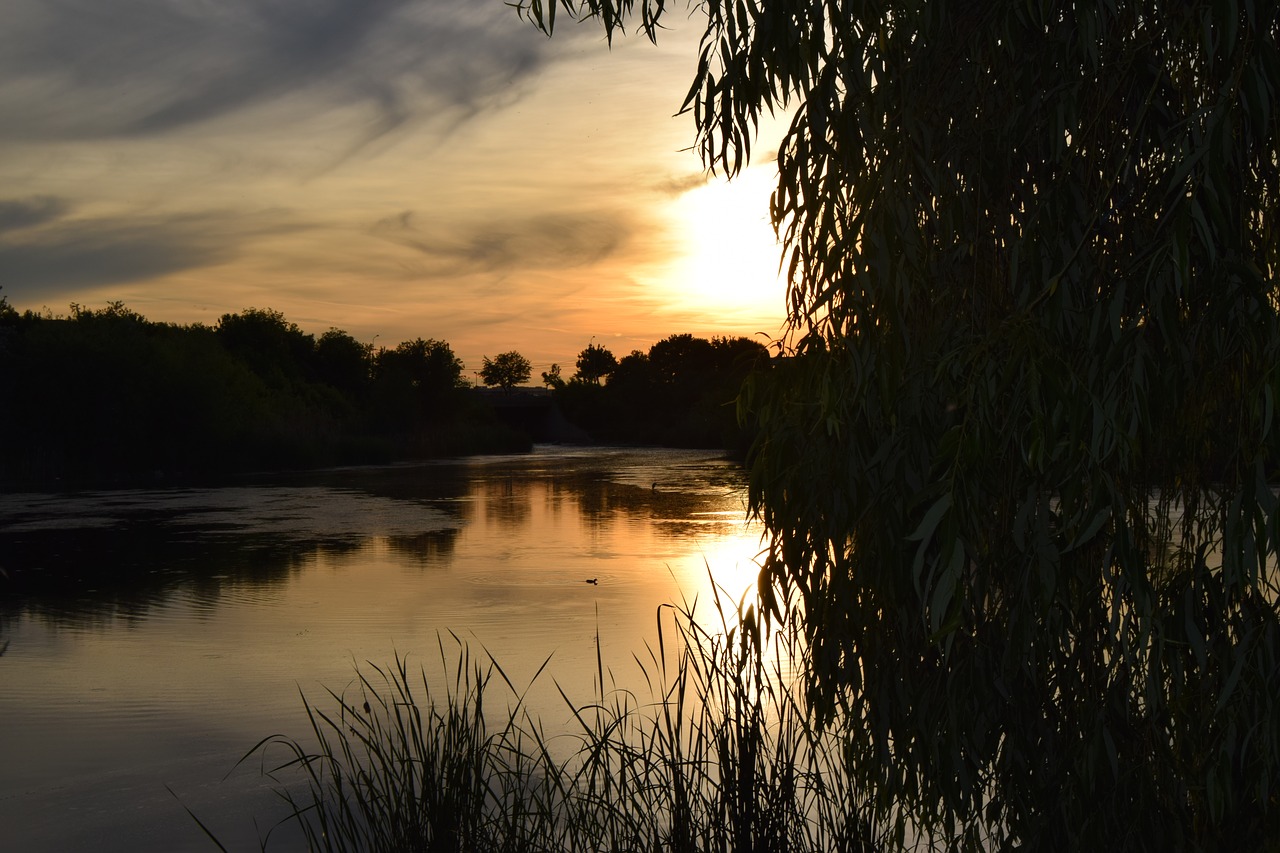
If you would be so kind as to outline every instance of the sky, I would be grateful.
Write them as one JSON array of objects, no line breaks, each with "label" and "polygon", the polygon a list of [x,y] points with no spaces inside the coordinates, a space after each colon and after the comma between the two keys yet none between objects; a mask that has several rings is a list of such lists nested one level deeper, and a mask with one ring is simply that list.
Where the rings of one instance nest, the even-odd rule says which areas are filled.
[{"label": "sky", "polygon": [[0,7],[0,288],[13,307],[63,314],[72,302],[94,308],[118,299],[153,321],[214,324],[223,313],[271,307],[315,335],[335,326],[379,347],[419,337],[447,340],[472,374],[486,355],[517,349],[540,371],[559,361],[569,375],[578,352],[594,341],[621,356],[675,333],[746,335],[765,342],[781,335],[786,298],[767,210],[781,125],[761,132],[752,166],[731,183],[708,177],[695,151],[693,117],[676,114],[696,68],[698,21],[677,10],[656,47],[636,34],[607,46],[598,27],[560,21],[554,39],[541,35],[501,0],[6,0]]}]

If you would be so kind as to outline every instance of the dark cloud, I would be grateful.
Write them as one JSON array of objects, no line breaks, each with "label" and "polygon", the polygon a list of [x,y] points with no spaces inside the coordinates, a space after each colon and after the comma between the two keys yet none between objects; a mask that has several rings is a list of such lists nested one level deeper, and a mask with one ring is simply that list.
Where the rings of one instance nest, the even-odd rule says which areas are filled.
[{"label": "dark cloud", "polygon": [[420,224],[415,212],[407,211],[378,222],[372,230],[375,235],[420,252],[433,262],[431,273],[456,275],[481,272],[495,272],[581,266],[597,262],[611,255],[625,242],[632,229],[627,217],[609,212],[555,213],[498,219],[480,224],[442,225],[434,222]]},{"label": "dark cloud", "polygon": [[704,172],[695,172],[680,176],[675,176],[656,185],[656,189],[661,193],[674,196],[678,196],[707,184],[709,180],[709,174]]},{"label": "dark cloud", "polygon": [[67,220],[45,227],[0,236],[0,278],[12,299],[34,304],[58,299],[63,294],[86,288],[148,280],[183,270],[206,267],[231,260],[246,241],[262,235],[287,230],[292,226],[248,221],[243,215],[203,214],[177,217]]},{"label": "dark cloud", "polygon": [[224,0],[206,3],[154,0],[8,0],[0,9],[0,139],[85,139],[156,134],[222,117],[248,107],[297,94],[316,95],[335,106],[359,103],[377,111],[379,118],[371,124],[385,131],[415,114],[434,114],[443,109],[470,111],[508,94],[516,80],[541,66],[544,44],[504,4],[459,0]]},{"label": "dark cloud", "polygon": [[26,199],[0,200],[0,234],[11,231],[37,226],[60,218],[70,211],[70,204],[62,199],[50,196],[35,196]]}]

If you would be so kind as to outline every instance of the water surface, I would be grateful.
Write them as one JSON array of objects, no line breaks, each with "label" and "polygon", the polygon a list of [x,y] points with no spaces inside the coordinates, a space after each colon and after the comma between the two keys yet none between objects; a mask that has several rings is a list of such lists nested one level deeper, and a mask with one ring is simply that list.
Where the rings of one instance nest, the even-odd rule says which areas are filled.
[{"label": "water surface", "polygon": [[[325,686],[340,692],[352,682],[355,662],[391,663],[397,653],[434,674],[440,670],[439,640],[455,634],[479,653],[491,653],[516,682],[527,681],[550,656],[531,698],[549,728],[569,719],[554,684],[587,701],[595,691],[596,641],[619,683],[640,683],[632,655],[655,641],[659,606],[696,597],[705,613],[713,580],[737,597],[754,584],[760,529],[746,522],[744,476],[739,467],[704,451],[540,448],[528,455],[278,476],[215,489],[182,488],[0,496],[0,799],[0,849],[213,850],[183,807],[194,810],[230,849],[251,849],[282,812],[254,763],[232,770],[245,751],[266,734],[305,734],[300,692],[323,703]],[[297,840],[273,835],[272,849],[291,849]]]}]

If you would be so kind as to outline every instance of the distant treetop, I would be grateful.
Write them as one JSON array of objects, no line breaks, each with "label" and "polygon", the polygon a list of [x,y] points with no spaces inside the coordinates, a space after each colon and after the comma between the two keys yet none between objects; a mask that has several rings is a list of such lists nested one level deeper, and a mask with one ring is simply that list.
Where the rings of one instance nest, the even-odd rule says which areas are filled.
[{"label": "distant treetop", "polygon": [[498,386],[504,390],[508,390],[528,380],[532,370],[531,362],[516,351],[502,353],[492,359],[486,356],[483,359],[483,366],[480,373],[482,380],[486,386]]},{"label": "distant treetop", "polygon": [[576,363],[577,371],[574,377],[581,381],[599,385],[601,379],[612,373],[617,366],[618,362],[614,354],[602,345],[589,344],[579,355]]}]

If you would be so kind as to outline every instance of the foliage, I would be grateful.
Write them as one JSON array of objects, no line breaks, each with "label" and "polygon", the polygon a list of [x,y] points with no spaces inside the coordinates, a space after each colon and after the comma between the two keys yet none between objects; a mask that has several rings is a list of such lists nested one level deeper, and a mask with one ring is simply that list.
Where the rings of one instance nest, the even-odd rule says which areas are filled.
[{"label": "foliage", "polygon": [[[16,319],[17,313],[15,309],[9,304],[7,295],[0,293],[0,320],[10,321]],[[0,290],[4,290],[1,286]]]},{"label": "foliage", "polygon": [[561,368],[558,363],[553,363],[549,370],[541,373],[541,377],[544,384],[553,391],[564,387],[565,381],[562,377]]},{"label": "foliage", "polygon": [[676,446],[718,447],[744,454],[751,430],[738,423],[733,403],[748,372],[768,360],[768,352],[761,344],[746,338],[701,338],[688,334],[675,334],[655,343],[647,353],[634,351],[617,362],[604,386],[582,379],[582,372],[556,395],[568,418],[599,439]]},{"label": "foliage", "polygon": [[687,334],[678,334],[667,337],[653,345],[648,354],[648,363],[651,375],[658,384],[669,386],[677,384],[692,369],[699,370],[712,361],[714,347],[710,341]]},{"label": "foliage", "polygon": [[575,379],[594,384],[599,384],[601,379],[612,373],[617,366],[617,360],[613,353],[602,345],[589,344],[577,357]]},{"label": "foliage", "polygon": [[[517,691],[496,661],[473,659],[465,645],[440,653],[442,668],[453,677],[443,692],[433,692],[424,671],[414,677],[403,658],[387,669],[368,664],[349,693],[331,693],[332,711],[304,700],[315,746],[281,736],[266,738],[245,757],[258,756],[293,812],[285,821],[301,826],[311,850],[428,851],[730,851],[748,853],[872,851],[878,841],[865,804],[845,772],[839,732],[817,730],[810,722],[790,670],[799,651],[795,634],[780,636],[773,658],[760,658],[738,632],[757,630],[749,614],[737,613],[742,628],[724,621],[714,633],[700,626],[689,607],[678,614],[674,639],[659,629],[658,642],[641,665],[653,694],[645,701],[629,691],[603,688],[612,677],[601,664],[597,671],[599,695],[583,706],[561,693],[571,718],[569,734],[551,739],[525,709],[525,693]],[[506,687],[506,711],[495,710],[494,689]]]},{"label": "foliage", "polygon": [[378,419],[407,432],[422,424],[440,421],[456,408],[458,401],[457,391],[465,385],[462,377],[463,365],[445,341],[418,338],[398,344],[394,349],[380,348],[374,357],[373,380],[374,411]]},{"label": "foliage", "polygon": [[12,346],[11,341],[15,333],[20,317],[18,313],[8,302],[7,296],[0,292],[0,358],[8,357]]},{"label": "foliage", "polygon": [[313,357],[314,371],[319,380],[345,393],[355,396],[361,395],[369,382],[372,360],[371,346],[360,343],[347,333],[337,328],[331,328],[315,340]]},{"label": "foliage", "polygon": [[154,323],[116,301],[96,310],[73,304],[68,318],[0,310],[0,396],[0,444],[22,450],[0,455],[0,485],[74,485],[217,476],[236,471],[359,462],[384,462],[394,458],[522,449],[529,443],[460,394],[462,365],[445,342],[418,339],[375,354],[341,330],[331,329],[317,339],[269,308],[222,316],[215,328]]},{"label": "foliage", "polygon": [[[1280,458],[1275,408],[1280,357],[1276,278],[1280,254],[1280,5],[1274,0],[933,3],[715,0],[697,7],[707,26],[687,100],[704,161],[733,175],[749,158],[753,130],[764,111],[790,110],[771,210],[786,247],[794,352],[749,386],[741,401],[761,426],[752,464],[752,503],[772,534],[760,592],[771,611],[804,613],[812,702],[845,724],[856,778],[875,788],[875,801],[947,846],[974,849],[1262,849],[1280,838],[1280,620],[1277,613],[1277,498],[1267,478]],[[631,20],[656,39],[662,0],[568,0],[525,4],[522,11],[550,33],[556,11],[597,19],[611,37]]]},{"label": "foliage", "polygon": [[[238,314],[223,314],[215,328],[215,333],[226,350],[245,363],[272,386],[281,387],[309,377],[309,361],[315,346],[314,338],[286,319],[280,311],[250,308]],[[73,306],[73,316],[76,312],[77,306]]]},{"label": "foliage", "polygon": [[483,365],[480,373],[482,381],[488,386],[499,386],[504,390],[508,390],[528,380],[532,369],[530,362],[517,351],[509,351],[498,355],[492,360],[486,356],[483,359]]}]

